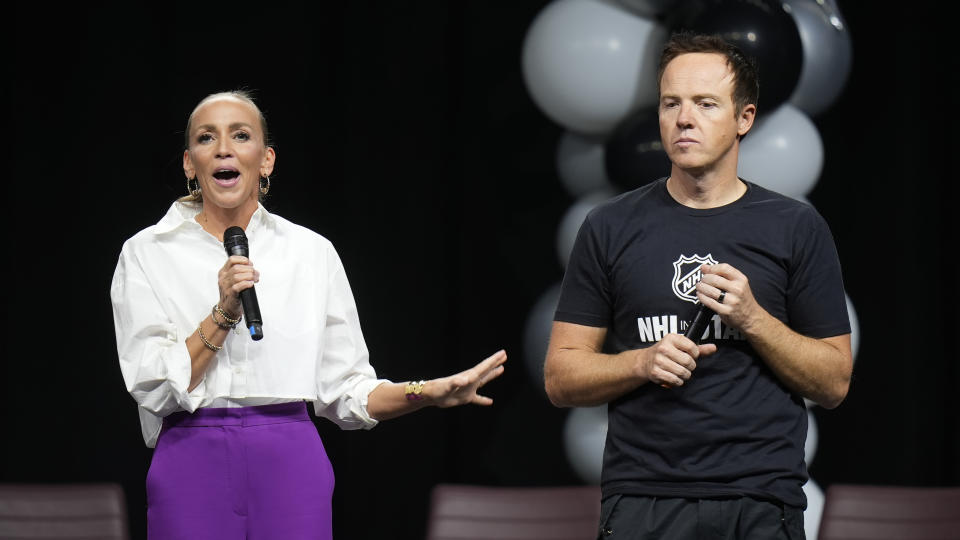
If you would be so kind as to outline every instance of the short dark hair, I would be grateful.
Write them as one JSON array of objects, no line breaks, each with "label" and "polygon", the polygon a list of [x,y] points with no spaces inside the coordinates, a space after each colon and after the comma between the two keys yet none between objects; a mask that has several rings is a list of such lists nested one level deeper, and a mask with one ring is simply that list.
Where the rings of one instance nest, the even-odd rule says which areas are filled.
[{"label": "short dark hair", "polygon": [[658,96],[664,71],[669,62],[681,55],[689,53],[715,53],[724,56],[734,76],[734,88],[732,98],[738,116],[749,103],[757,106],[759,95],[759,85],[757,65],[754,59],[746,55],[737,47],[727,42],[718,35],[699,34],[686,31],[682,31],[672,35],[663,47],[658,70],[657,80]]}]

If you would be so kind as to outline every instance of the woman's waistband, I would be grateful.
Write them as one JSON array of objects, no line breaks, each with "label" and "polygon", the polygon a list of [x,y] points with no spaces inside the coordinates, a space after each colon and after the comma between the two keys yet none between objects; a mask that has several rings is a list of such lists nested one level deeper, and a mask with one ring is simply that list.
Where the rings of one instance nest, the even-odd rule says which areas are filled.
[{"label": "woman's waistband", "polygon": [[201,408],[192,413],[181,411],[172,413],[163,419],[163,428],[174,427],[205,427],[228,426],[249,426],[300,421],[310,421],[305,402],[301,401],[235,408]]}]

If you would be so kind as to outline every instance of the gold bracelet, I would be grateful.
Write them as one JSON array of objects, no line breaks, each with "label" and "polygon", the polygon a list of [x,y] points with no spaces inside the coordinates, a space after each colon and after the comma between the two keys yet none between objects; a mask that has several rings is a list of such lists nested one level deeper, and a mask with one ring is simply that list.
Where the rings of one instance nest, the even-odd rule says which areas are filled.
[{"label": "gold bracelet", "polygon": [[422,392],[424,385],[426,381],[422,380],[418,381],[411,381],[406,384],[405,389],[405,396],[408,401],[419,401],[424,399]]},{"label": "gold bracelet", "polygon": [[[240,321],[240,318],[234,319],[227,315],[226,312],[222,309],[218,303],[211,309],[211,318],[221,329],[234,329]],[[217,320],[217,313],[221,316],[225,322],[223,323]]]},{"label": "gold bracelet", "polygon": [[209,349],[215,352],[222,350],[223,346],[217,346],[209,342],[204,335],[202,331],[201,325],[198,325],[197,330],[199,336],[204,345]]}]

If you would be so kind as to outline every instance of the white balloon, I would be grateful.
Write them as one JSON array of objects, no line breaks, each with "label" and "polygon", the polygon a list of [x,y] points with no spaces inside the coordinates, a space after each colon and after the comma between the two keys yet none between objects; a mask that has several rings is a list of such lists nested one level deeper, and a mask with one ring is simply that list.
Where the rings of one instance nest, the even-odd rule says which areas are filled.
[{"label": "white balloon", "polygon": [[583,197],[576,201],[567,211],[561,219],[557,232],[556,246],[559,260],[564,267],[567,265],[579,230],[584,220],[591,210],[614,195],[612,191],[598,191]]},{"label": "white balloon", "polygon": [[605,151],[602,139],[582,135],[568,131],[563,134],[558,145],[556,160],[557,169],[561,182],[568,192],[575,197],[580,197],[597,190],[613,190],[612,185],[607,176],[604,155]]},{"label": "white balloon", "polygon": [[856,361],[860,343],[860,330],[857,315],[849,295],[846,295],[846,302],[851,329],[851,347],[854,364]]},{"label": "white balloon", "polygon": [[667,35],[666,30],[654,22],[630,13],[617,5],[597,0],[557,0],[547,5],[536,17],[527,32],[523,46],[522,65],[526,85],[536,103],[548,117],[571,130],[589,134],[603,134],[611,131],[616,124],[639,106],[655,104],[657,100],[656,78],[660,49]]},{"label": "white balloon", "polygon": [[807,507],[804,513],[804,521],[805,535],[807,540],[817,540],[818,536],[818,531],[825,501],[825,496],[823,490],[811,477],[803,487],[807,500]]},{"label": "white balloon", "polygon": [[758,117],[758,121],[742,142],[739,155],[738,176],[785,195],[798,198],[808,194],[816,184],[822,170],[824,153],[823,144],[816,126],[804,113],[792,105],[784,104],[765,117]]},{"label": "white balloon", "polygon": [[528,315],[524,331],[524,358],[528,373],[534,386],[538,388],[541,396],[546,397],[544,383],[543,368],[554,317],[560,293],[560,283],[553,285],[542,294],[531,309]]},{"label": "white balloon", "polygon": [[812,462],[817,449],[818,441],[818,427],[813,413],[808,408],[807,412],[808,422],[808,428],[804,447],[805,457],[805,462],[808,467],[810,466]]},{"label": "white balloon", "polygon": [[564,439],[567,459],[575,471],[582,480],[590,484],[599,485],[600,481],[607,428],[607,405],[593,407],[572,409],[567,418],[564,429]]}]

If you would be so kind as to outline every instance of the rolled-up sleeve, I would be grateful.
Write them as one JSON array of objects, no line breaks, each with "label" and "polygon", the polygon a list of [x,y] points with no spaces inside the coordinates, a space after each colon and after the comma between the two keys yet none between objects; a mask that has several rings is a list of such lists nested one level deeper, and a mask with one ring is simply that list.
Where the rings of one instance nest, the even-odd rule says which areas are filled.
[{"label": "rolled-up sleeve", "polygon": [[368,396],[379,385],[389,381],[385,379],[377,379],[375,372],[369,361],[369,354],[362,333],[355,301],[342,264],[334,249],[330,245],[327,259],[329,272],[325,326],[322,333],[323,349],[317,372],[317,387],[318,399],[314,404],[317,415],[328,418],[344,429],[370,429],[378,423],[367,411]]},{"label": "rolled-up sleeve", "polygon": [[[178,409],[193,411],[198,407],[205,392],[203,381],[192,392],[188,391],[191,375],[191,360],[185,341],[193,329],[178,328],[164,311],[160,302],[129,243],[123,247],[111,286],[111,295],[119,360],[126,388],[141,408],[141,417],[144,412],[156,417],[163,417]],[[144,437],[148,442],[156,437],[156,433],[148,433],[145,425]]]}]

